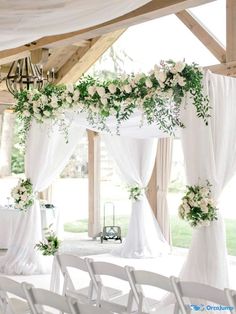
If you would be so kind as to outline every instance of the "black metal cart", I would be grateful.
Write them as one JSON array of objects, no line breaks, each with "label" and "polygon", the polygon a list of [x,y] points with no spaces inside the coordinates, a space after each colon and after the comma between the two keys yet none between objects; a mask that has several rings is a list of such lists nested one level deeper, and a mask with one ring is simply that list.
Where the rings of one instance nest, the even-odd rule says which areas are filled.
[{"label": "black metal cart", "polygon": [[[115,226],[115,207],[113,203],[109,202],[108,202],[104,204],[104,217],[103,230],[101,234],[101,242],[102,244],[104,240],[113,240],[117,241],[118,239],[122,244],[121,227],[119,226]],[[106,225],[106,209],[107,205],[111,206],[112,207],[113,219],[113,225],[107,226]]]}]

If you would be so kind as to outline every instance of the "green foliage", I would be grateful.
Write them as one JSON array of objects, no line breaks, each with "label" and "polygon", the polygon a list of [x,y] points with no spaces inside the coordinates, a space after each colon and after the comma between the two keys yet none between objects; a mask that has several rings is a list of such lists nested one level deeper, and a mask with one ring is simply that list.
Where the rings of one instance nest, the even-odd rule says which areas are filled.
[{"label": "green foliage", "polygon": [[35,245],[35,248],[41,252],[43,254],[41,255],[47,256],[54,255],[58,250],[60,246],[61,241],[58,238],[53,230],[51,229],[52,225],[49,226],[49,227],[45,229],[45,239],[44,241],[40,241],[39,243]]}]

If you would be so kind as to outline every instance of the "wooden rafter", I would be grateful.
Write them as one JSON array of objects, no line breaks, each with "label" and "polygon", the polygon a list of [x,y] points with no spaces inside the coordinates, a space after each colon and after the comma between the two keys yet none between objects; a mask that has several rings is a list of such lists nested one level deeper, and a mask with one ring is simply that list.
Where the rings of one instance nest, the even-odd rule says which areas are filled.
[{"label": "wooden rafter", "polygon": [[63,45],[70,45],[81,40],[85,40],[91,38],[97,37],[116,30],[140,23],[163,16],[181,11],[186,9],[192,7],[204,4],[216,0],[153,0],[148,3],[140,8],[133,11],[120,17],[104,23],[85,29],[74,32],[69,33],[60,35],[52,36],[42,38],[32,43],[12,49],[5,50],[0,52],[0,59],[10,57],[17,58],[18,54],[26,52],[26,51],[38,49],[44,47],[50,47],[50,45],[58,44]]},{"label": "wooden rafter", "polygon": [[219,64],[209,66],[205,67],[205,69],[209,69],[212,72],[218,74],[229,76],[236,76],[236,61],[231,61],[233,62],[230,62]]},{"label": "wooden rafter", "polygon": [[186,10],[176,13],[176,15],[189,29],[205,46],[206,48],[212,52],[212,53],[221,63],[226,61],[226,51],[224,47],[212,33],[206,28],[194,14],[187,10]]},{"label": "wooden rafter", "polygon": [[60,69],[56,74],[57,80],[56,78],[56,83],[61,83],[76,82],[95,62],[123,33],[126,30],[122,29],[102,36],[98,38],[93,39],[88,46],[78,48],[77,50],[71,57]]}]

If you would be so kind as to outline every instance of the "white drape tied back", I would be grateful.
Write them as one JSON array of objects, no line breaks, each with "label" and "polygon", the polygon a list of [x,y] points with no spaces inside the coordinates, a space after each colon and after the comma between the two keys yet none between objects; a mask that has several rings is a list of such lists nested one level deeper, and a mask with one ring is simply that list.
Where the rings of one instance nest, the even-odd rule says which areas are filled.
[{"label": "white drape tied back", "polygon": [[[186,126],[181,135],[186,167],[187,180],[189,185],[198,184],[200,179],[203,184],[207,178],[212,185],[212,194],[213,198],[218,199],[223,189],[236,171],[236,82],[235,78],[225,77],[207,72],[205,76],[205,85],[212,109],[209,121],[209,125],[205,126],[201,119],[197,119],[192,106],[188,106],[183,113],[184,122]],[[202,227],[193,231],[193,236],[191,245],[187,259],[181,273],[181,277],[188,280],[198,281],[215,286],[219,288],[224,288],[228,286],[227,252],[226,247],[224,223],[219,213],[219,218],[208,227]]]},{"label": "white drape tied back", "polygon": [[[27,140],[25,161],[26,177],[30,179],[33,185],[33,190],[39,192],[47,188],[63,169],[68,161],[77,143],[84,133],[84,128],[73,124],[69,127],[69,143],[66,144],[63,134],[59,131],[59,127],[55,125],[43,124],[38,124],[33,121]],[[12,238],[6,255],[0,258],[0,271],[8,274],[27,274],[42,273],[49,269],[48,268],[41,254],[36,251],[34,245],[42,239],[40,210],[39,201],[36,199],[33,206],[26,213],[22,213],[22,218],[15,227],[15,233]],[[54,129],[49,132],[50,127]]]},{"label": "white drape tied back", "polygon": [[[168,251],[168,246],[161,232],[158,224],[148,201],[145,192],[141,199],[132,202],[132,211],[127,235],[125,240],[121,247],[113,251],[113,254],[123,257],[132,258],[149,258],[158,256]],[[103,135],[103,138],[109,151],[116,162],[118,167],[125,182],[130,186],[146,187],[150,179],[154,165],[156,154],[157,144],[157,140],[153,139],[139,139],[117,136]]]}]

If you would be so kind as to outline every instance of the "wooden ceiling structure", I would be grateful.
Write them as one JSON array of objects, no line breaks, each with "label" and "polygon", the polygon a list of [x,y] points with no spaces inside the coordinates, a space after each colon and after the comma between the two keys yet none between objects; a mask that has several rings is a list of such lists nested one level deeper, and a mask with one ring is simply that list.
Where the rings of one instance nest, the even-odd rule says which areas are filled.
[{"label": "wooden ceiling structure", "polygon": [[[209,67],[214,72],[229,75],[236,75],[236,0],[227,0],[227,23],[226,27],[227,31],[227,42],[225,48],[216,38],[188,9],[197,6],[202,5],[216,0],[152,0],[147,4],[127,14],[109,21],[92,27],[69,33],[41,38],[35,41],[22,46],[11,49],[0,51],[0,60],[1,72],[3,76],[7,74],[11,63],[15,60],[31,55],[33,63],[42,63],[45,71],[46,72],[54,67],[56,80],[55,83],[75,83],[97,60],[124,32],[130,26],[171,14],[175,14],[191,31],[211,52],[219,61],[219,64]],[[0,104],[10,104],[15,101],[8,91],[4,81],[0,85]]]}]

